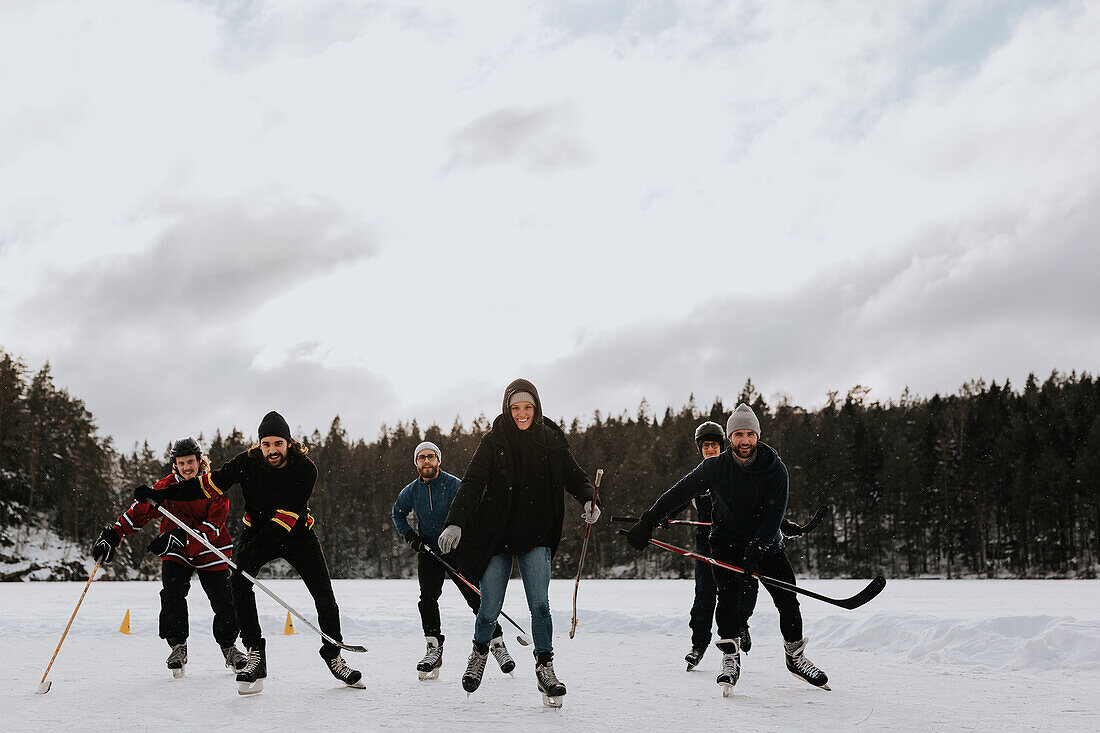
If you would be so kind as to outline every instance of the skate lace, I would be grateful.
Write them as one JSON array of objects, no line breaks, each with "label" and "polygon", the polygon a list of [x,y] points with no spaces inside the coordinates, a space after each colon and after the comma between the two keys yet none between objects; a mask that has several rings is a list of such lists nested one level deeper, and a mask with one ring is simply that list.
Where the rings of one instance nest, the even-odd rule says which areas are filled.
[{"label": "skate lace", "polygon": [[351,670],[350,666],[343,659],[341,655],[338,655],[329,661],[329,665],[331,670],[342,678],[346,678],[350,674]]},{"label": "skate lace", "polygon": [[736,654],[723,654],[722,671],[724,673],[735,674],[739,672],[739,660]]},{"label": "skate lace", "polygon": [[510,661],[514,662],[506,647],[502,641],[494,641],[491,645],[491,651],[498,664],[502,666],[506,663]]},{"label": "skate lace", "polygon": [[466,672],[466,676],[475,675],[479,677],[483,674],[486,664],[488,655],[474,651],[470,655]]},{"label": "skate lace", "polygon": [[167,661],[168,663],[179,662],[181,663],[185,661],[186,657],[186,646],[182,644],[173,646]]},{"label": "skate lace", "polygon": [[560,684],[559,680],[556,677],[552,662],[550,662],[540,665],[538,665],[536,670],[537,675],[546,687],[548,687]]},{"label": "skate lace", "polygon": [[803,655],[799,654],[798,656],[792,658],[794,665],[801,674],[811,676],[817,676],[821,674],[821,670],[817,668],[814,664]]},{"label": "skate lace", "polygon": [[251,650],[250,648],[247,658],[247,662],[245,666],[241,671],[243,673],[250,673],[254,672],[259,668],[260,662],[260,654],[258,650]]},{"label": "skate lace", "polygon": [[442,647],[429,645],[425,654],[421,661],[422,664],[433,664],[441,657],[442,651]]}]

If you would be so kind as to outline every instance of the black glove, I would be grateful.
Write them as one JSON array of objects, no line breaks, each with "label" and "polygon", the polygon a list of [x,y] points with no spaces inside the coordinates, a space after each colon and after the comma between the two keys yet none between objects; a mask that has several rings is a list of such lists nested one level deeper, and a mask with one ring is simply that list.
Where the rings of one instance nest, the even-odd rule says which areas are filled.
[{"label": "black glove", "polygon": [[764,553],[764,548],[762,544],[754,540],[746,548],[741,565],[742,569],[750,574],[754,574],[758,572],[761,559]]},{"label": "black glove", "polygon": [[782,532],[785,537],[799,537],[803,535],[805,531],[803,526],[785,518],[781,522],[781,528]]},{"label": "black glove", "polygon": [[404,538],[409,545],[411,549],[417,552],[427,552],[427,546],[423,538],[416,532],[410,529],[405,535]]},{"label": "black glove", "polygon": [[140,485],[135,488],[133,493],[135,501],[144,502],[154,499],[158,499],[161,493],[147,485]]},{"label": "black glove", "polygon": [[187,534],[182,528],[177,528],[166,533],[159,535],[150,542],[147,546],[148,551],[163,558],[169,551],[181,551],[186,545]]},{"label": "black glove", "polygon": [[101,533],[93,545],[92,550],[92,558],[101,564],[109,564],[114,558],[116,549],[121,542],[121,538],[113,527],[108,525]]},{"label": "black glove", "polygon": [[641,515],[638,522],[633,525],[626,534],[629,543],[636,551],[642,551],[647,547],[657,520],[647,511]]}]

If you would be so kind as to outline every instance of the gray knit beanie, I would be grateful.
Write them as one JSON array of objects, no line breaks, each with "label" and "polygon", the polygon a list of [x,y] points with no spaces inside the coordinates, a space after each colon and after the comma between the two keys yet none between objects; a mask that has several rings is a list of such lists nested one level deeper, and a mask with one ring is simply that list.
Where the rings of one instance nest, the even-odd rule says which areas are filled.
[{"label": "gray knit beanie", "polygon": [[533,405],[537,405],[537,401],[532,393],[525,391],[518,391],[511,395],[509,402],[509,407],[519,402],[529,402]]},{"label": "gray knit beanie", "polygon": [[441,462],[441,451],[435,444],[429,441],[424,441],[418,444],[414,452],[414,465],[416,465],[416,460],[420,453],[425,450],[428,449],[432,450],[436,455],[438,461]]},{"label": "gray knit beanie", "polygon": [[726,429],[726,433],[727,437],[737,430],[751,430],[760,436],[760,424],[757,417],[751,408],[746,403],[740,403],[727,420]]}]

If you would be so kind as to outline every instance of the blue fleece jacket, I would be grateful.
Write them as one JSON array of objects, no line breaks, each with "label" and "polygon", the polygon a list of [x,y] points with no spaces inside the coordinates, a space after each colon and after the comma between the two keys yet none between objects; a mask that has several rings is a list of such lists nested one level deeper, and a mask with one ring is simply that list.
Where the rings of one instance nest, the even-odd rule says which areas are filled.
[{"label": "blue fleece jacket", "polygon": [[462,481],[455,476],[440,470],[438,475],[429,482],[418,477],[401,490],[393,507],[392,520],[398,532],[404,536],[412,529],[407,519],[410,511],[414,511],[418,519],[418,534],[438,550],[438,538],[445,525],[445,521],[453,499]]}]

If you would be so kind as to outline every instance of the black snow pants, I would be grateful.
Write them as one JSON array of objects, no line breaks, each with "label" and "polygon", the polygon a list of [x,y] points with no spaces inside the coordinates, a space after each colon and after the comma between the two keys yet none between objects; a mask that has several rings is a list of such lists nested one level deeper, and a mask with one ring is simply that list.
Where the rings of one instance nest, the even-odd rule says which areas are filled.
[{"label": "black snow pants", "polygon": [[[703,649],[710,645],[717,600],[717,587],[713,572],[714,566],[696,559],[694,568],[695,586],[694,601],[690,612],[691,646],[695,649]],[[743,622],[747,625],[747,621],[754,611],[757,600],[759,584],[754,578],[746,578],[738,601]],[[711,547],[707,533],[699,533],[696,538],[696,553],[711,557]]]},{"label": "black snow pants", "polygon": [[[335,640],[343,642],[340,626],[339,610],[333,591],[327,563],[314,532],[310,529],[300,534],[288,536],[254,558],[257,570],[275,559],[282,558],[299,574],[315,602],[319,628]],[[241,638],[244,645],[250,648],[257,646],[263,637],[258,618],[254,588],[251,582],[237,571],[232,574],[232,588],[237,620],[241,630]],[[242,534],[238,544],[238,556],[247,555],[246,549],[258,532],[250,528]],[[339,654],[340,648],[324,640],[320,652],[324,659],[331,660]],[[245,568],[250,574],[253,568]]]},{"label": "black snow pants", "polygon": [[214,638],[221,647],[233,645],[238,635],[238,629],[230,587],[230,574],[228,569],[214,570],[197,570],[177,562],[166,560],[161,563],[162,576],[161,607],[159,618],[159,636],[173,645],[187,640],[189,633],[188,610],[186,598],[191,584],[192,575],[197,572],[200,584],[208,598],[214,614],[212,629]]},{"label": "black snow pants", "polygon": [[[420,590],[420,598],[418,605],[424,635],[438,637],[442,641],[444,637],[441,632],[441,622],[438,601],[441,595],[445,578],[450,577],[476,616],[480,603],[480,596],[455,576],[431,555],[427,553],[419,553],[417,572]],[[498,623],[493,634],[494,638],[503,634]]]},{"label": "black snow pants", "polygon": [[[739,636],[741,628],[746,624],[740,601],[746,577],[742,574],[712,566],[713,574],[717,588],[717,604],[716,617],[720,639],[733,639]],[[780,628],[783,639],[788,642],[798,641],[802,638],[803,624],[797,595],[790,591],[765,585],[779,614]],[[762,555],[758,570],[759,574],[771,577],[792,584],[796,583],[794,573],[784,550]],[[734,547],[712,542],[713,558],[740,567],[744,554],[744,547]]]}]

